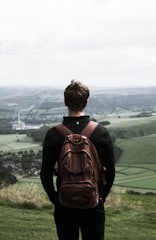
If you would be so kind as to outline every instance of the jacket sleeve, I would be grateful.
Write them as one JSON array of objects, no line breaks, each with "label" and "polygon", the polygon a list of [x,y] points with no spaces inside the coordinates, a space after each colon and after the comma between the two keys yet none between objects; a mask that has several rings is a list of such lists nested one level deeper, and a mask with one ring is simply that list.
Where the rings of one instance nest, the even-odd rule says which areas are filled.
[{"label": "jacket sleeve", "polygon": [[107,184],[103,186],[103,192],[102,194],[103,198],[103,202],[106,199],[112,187],[115,177],[115,162],[114,153],[114,149],[110,134],[106,128],[100,125],[99,125],[96,130],[92,137],[94,143],[96,147],[103,166],[104,166],[106,170],[105,172],[105,176]]},{"label": "jacket sleeve", "polygon": [[108,132],[106,134],[105,143],[103,147],[102,156],[102,162],[105,168],[106,168],[105,175],[107,184],[103,186],[103,196],[104,200],[105,200],[109,193],[111,189],[115,179],[115,164],[114,151],[113,144],[111,140],[111,138]]},{"label": "jacket sleeve", "polygon": [[58,134],[54,128],[53,128],[49,130],[46,135],[43,143],[42,160],[40,175],[41,182],[45,191],[46,192],[48,196],[50,201],[55,204],[57,199],[57,191],[55,188],[55,178],[54,180],[55,171],[54,167],[59,155],[58,146],[59,138]]}]

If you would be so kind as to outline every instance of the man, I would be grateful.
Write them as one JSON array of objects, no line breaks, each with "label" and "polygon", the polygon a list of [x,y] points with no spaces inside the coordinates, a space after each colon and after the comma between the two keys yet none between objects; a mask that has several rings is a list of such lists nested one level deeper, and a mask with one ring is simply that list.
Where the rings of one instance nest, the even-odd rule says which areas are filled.
[{"label": "man", "polygon": [[[59,240],[79,240],[79,229],[81,232],[83,240],[104,240],[104,232],[105,218],[104,203],[109,193],[114,181],[115,175],[115,169],[114,156],[113,145],[109,134],[106,128],[98,124],[98,125],[92,134],[90,138],[97,150],[98,154],[102,160],[102,164],[106,169],[106,177],[107,185],[103,185],[102,193],[100,193],[100,199],[99,203],[96,207],[88,209],[77,209],[63,206],[59,203],[58,198],[58,190],[59,186],[57,183],[57,188],[56,190],[53,178],[55,171],[55,165],[58,159],[62,144],[64,140],[63,136],[62,136],[54,126],[47,133],[44,141],[43,150],[43,157],[41,169],[41,181],[46,192],[50,200],[54,205],[54,216]],[[90,121],[90,117],[84,114],[85,108],[87,104],[90,92],[87,86],[78,81],[72,80],[70,84],[65,88],[64,93],[64,102],[68,109],[68,116],[63,118],[63,123],[71,132],[76,133],[80,133],[88,123]]]}]

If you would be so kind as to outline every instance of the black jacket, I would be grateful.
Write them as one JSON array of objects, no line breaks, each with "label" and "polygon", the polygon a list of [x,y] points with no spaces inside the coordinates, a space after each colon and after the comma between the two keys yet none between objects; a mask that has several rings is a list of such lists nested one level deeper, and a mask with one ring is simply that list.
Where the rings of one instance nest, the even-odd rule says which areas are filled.
[{"label": "black jacket", "polygon": [[[47,133],[44,140],[43,147],[43,153],[41,170],[40,175],[42,184],[51,202],[56,203],[57,199],[57,190],[55,187],[53,177],[55,171],[54,167],[56,162],[58,159],[60,151],[64,138],[60,134],[55,127],[52,127]],[[104,202],[113,184],[115,176],[115,167],[114,154],[113,145],[109,133],[106,128],[99,124],[93,133],[90,138],[94,144],[102,161],[102,163],[106,168],[106,178],[107,184],[103,188],[103,202]],[[89,116],[82,116],[78,117],[63,117],[63,124],[70,129],[73,133],[80,133],[90,120]]]}]

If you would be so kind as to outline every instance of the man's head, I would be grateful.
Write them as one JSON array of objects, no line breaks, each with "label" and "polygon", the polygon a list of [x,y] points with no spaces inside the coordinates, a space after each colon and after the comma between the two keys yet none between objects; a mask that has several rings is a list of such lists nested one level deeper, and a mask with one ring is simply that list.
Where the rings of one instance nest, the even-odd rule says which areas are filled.
[{"label": "man's head", "polygon": [[86,86],[80,82],[76,80],[72,80],[70,84],[65,88],[64,93],[64,100],[65,104],[68,108],[71,111],[76,112],[83,111],[87,104],[87,101],[89,97],[90,93],[90,92],[87,86]]}]

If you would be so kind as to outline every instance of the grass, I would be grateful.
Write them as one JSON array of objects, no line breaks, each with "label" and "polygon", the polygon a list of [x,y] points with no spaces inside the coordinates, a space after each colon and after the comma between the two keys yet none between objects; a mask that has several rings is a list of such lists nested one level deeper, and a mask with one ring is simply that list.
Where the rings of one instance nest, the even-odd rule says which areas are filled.
[{"label": "grass", "polygon": [[119,163],[133,164],[136,163],[134,164],[141,163],[139,164],[150,163],[156,163],[156,149],[155,145],[156,139],[156,134],[153,134],[151,135],[139,137],[135,137],[128,139],[118,139],[116,143],[116,145],[122,149],[123,149],[123,152],[119,160]]},{"label": "grass", "polygon": [[[105,240],[136,240],[155,240],[156,208],[155,210],[156,201],[155,195],[137,195],[121,194],[121,192],[126,193],[126,189],[133,189],[134,191],[145,192],[149,191],[156,192],[156,181],[155,176],[156,166],[155,162],[156,156],[156,150],[155,146],[156,138],[156,124],[155,119],[151,118],[145,119],[118,119],[118,121],[113,123],[114,128],[122,128],[127,130],[127,135],[128,139],[118,139],[116,144],[124,150],[119,162],[116,166],[117,172],[115,182],[113,189],[114,193],[111,193],[108,198],[106,204],[106,236]],[[56,240],[57,238],[55,225],[53,217],[53,207],[49,201],[41,185],[39,178],[35,177],[30,178],[20,178],[18,183],[14,185],[0,190],[0,240]],[[32,140],[24,135],[20,135],[20,142],[17,142],[16,135],[0,135],[0,149],[4,151],[12,150],[13,151],[24,149],[33,149],[39,147]],[[139,136],[140,129],[143,129],[146,136]]]},{"label": "grass", "polygon": [[[135,134],[136,135],[141,132],[140,131],[141,129],[143,134],[144,132],[144,135],[152,134],[154,129],[156,129],[156,125],[155,116],[151,117],[135,118],[126,117],[122,116],[124,117],[118,118],[114,117],[106,119],[110,121],[111,125],[108,125],[107,128],[115,130],[122,129],[126,130],[129,135],[131,136]],[[155,132],[156,134],[156,131],[154,131]]]},{"label": "grass", "polygon": [[120,186],[120,188],[115,188],[119,191],[122,187],[122,192],[125,191],[125,192],[129,189],[133,189],[134,191],[148,193],[146,192],[151,192],[156,193],[156,177],[155,172],[156,170],[154,169],[155,165],[156,164],[148,164],[146,167],[146,164],[142,165],[141,164],[137,165],[126,165],[119,164],[116,168],[116,177],[115,181],[114,186]]},{"label": "grass", "polygon": [[42,240],[42,239],[46,240],[57,239],[56,236],[54,229],[53,217],[51,211],[43,211],[26,209],[14,208],[9,206],[5,206],[3,205],[1,206],[0,207],[1,214],[0,227],[0,239],[3,240]]},{"label": "grass", "polygon": [[[154,196],[143,196],[137,195],[133,196],[125,194],[121,195],[111,194],[106,205],[106,213],[105,236],[106,236],[105,240],[130,240],[134,239],[141,240],[155,240],[155,229],[156,219],[155,204],[156,204]],[[57,238],[55,225],[53,215],[53,208],[49,209],[32,209],[20,208],[13,204],[11,205],[5,202],[1,202],[0,205],[1,218],[0,219],[0,240],[41,240],[56,240]]]},{"label": "grass", "polygon": [[125,187],[139,188],[148,189],[148,191],[156,190],[156,179],[154,175],[153,177],[146,179],[140,179],[128,182],[128,183],[126,182],[121,184],[120,186],[124,186],[122,187],[127,186]]},{"label": "grass", "polygon": [[[24,177],[24,181],[19,181],[19,183],[9,187],[0,190],[0,210],[1,214],[0,223],[0,240],[40,240],[44,238],[44,240],[56,240],[57,238],[56,230],[53,215],[53,207],[47,198],[40,184],[39,178],[35,178],[35,182],[33,182],[33,178],[28,179]],[[105,227],[106,233],[106,240],[129,240],[133,239],[142,240],[154,240],[154,236],[156,220],[156,211],[155,207],[156,201],[155,196],[122,194],[110,193],[105,205],[106,211],[106,223]],[[120,170],[124,171],[121,167]]]},{"label": "grass", "polygon": [[[156,139],[156,134],[151,134],[149,135],[136,137],[132,137],[128,139],[118,139],[116,143],[117,146],[123,150],[123,152],[116,166],[117,173],[116,176],[115,185],[117,185],[126,189],[127,188],[134,188],[136,192],[144,189],[145,192],[151,191],[156,192],[156,180],[155,176],[156,170],[156,149],[155,145]],[[155,131],[153,128],[153,132]]]},{"label": "grass", "polygon": [[11,186],[5,187],[7,188],[0,189],[0,200],[4,202],[7,202],[17,204],[17,206],[21,207],[23,206],[27,208],[48,208],[50,207],[50,203],[45,193],[42,188],[40,183],[28,182],[24,182],[20,181],[16,184]]},{"label": "grass", "polygon": [[0,135],[0,150],[5,152],[8,151],[15,151],[33,149],[40,149],[40,145],[39,143],[35,143],[32,139],[25,134],[22,134],[18,135],[18,139],[20,139],[20,141],[17,141],[17,135],[15,134],[6,134],[4,135]]}]

